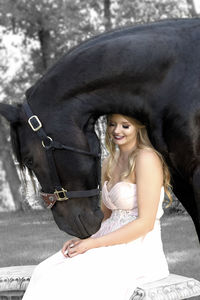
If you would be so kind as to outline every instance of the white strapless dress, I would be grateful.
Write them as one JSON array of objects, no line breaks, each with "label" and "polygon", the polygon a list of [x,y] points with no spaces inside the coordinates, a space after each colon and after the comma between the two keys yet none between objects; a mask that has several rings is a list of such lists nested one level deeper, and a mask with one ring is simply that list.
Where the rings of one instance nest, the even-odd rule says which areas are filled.
[{"label": "white strapless dress", "polygon": [[[164,197],[164,189],[162,186],[160,196],[160,200],[154,228],[151,232],[129,243],[92,249],[80,255],[70,258],[65,258],[60,251],[39,264],[34,271],[30,283],[22,300],[95,300],[129,300],[138,284],[158,280],[168,276],[169,274],[168,267],[164,253],[161,238],[160,219],[163,214],[162,204]],[[101,224],[100,230],[91,237],[98,237],[107,234],[136,219],[138,215],[137,199],[136,192],[136,184],[121,181],[114,185],[109,192],[107,188],[107,182],[104,183],[102,190],[102,198],[106,206],[113,211],[111,216]]]}]

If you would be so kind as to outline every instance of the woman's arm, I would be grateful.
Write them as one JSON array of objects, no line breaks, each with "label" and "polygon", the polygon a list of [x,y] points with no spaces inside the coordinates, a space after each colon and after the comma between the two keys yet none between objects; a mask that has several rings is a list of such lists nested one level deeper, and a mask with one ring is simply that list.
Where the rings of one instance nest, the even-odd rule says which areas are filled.
[{"label": "woman's arm", "polygon": [[136,239],[146,234],[153,229],[159,204],[160,198],[161,187],[163,183],[163,174],[162,165],[160,160],[156,153],[152,151],[143,149],[139,153],[136,159],[136,170],[135,168],[136,176],[137,191],[138,211],[138,218],[115,231],[106,235],[95,239],[94,243],[95,247],[109,246],[118,244],[127,243]]},{"label": "woman's arm", "polygon": [[83,240],[77,241],[75,247],[69,249],[68,256],[72,257],[85,252],[90,249],[107,246],[117,245],[118,244],[127,243],[136,239],[146,234],[153,229],[159,204],[160,198],[161,187],[163,183],[163,171],[161,162],[158,156],[152,151],[143,149],[141,150],[136,159],[136,167],[135,171],[136,175],[137,192],[138,210],[138,218],[135,220],[125,225],[119,229],[113,232],[97,238],[90,238]]}]

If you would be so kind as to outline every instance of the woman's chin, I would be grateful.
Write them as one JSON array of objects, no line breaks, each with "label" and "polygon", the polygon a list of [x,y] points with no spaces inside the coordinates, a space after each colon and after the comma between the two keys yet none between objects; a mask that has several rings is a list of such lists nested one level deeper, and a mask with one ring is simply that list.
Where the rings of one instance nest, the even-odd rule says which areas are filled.
[{"label": "woman's chin", "polygon": [[125,144],[126,144],[125,140],[114,140],[114,142],[116,145],[121,146]]}]

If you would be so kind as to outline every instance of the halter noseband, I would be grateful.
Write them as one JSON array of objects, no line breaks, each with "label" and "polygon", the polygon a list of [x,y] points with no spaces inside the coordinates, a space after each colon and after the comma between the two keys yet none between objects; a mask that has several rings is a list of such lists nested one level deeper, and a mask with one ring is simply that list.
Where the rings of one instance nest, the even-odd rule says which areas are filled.
[{"label": "halter noseband", "polygon": [[100,191],[100,173],[97,169],[97,188],[95,189],[80,191],[68,191],[61,186],[60,180],[57,171],[55,163],[54,155],[53,151],[57,149],[62,150],[66,150],[71,151],[90,156],[97,160],[100,164],[100,153],[97,154],[83,150],[61,144],[61,143],[55,141],[45,133],[41,122],[37,116],[33,114],[29,105],[26,101],[23,105],[24,110],[28,119],[28,123],[31,128],[37,135],[40,139],[44,148],[45,148],[49,167],[52,184],[54,187],[54,194],[49,193],[45,193],[41,192],[41,196],[47,205],[48,208],[52,208],[56,201],[64,201],[70,198],[82,198],[95,196],[99,195]]}]

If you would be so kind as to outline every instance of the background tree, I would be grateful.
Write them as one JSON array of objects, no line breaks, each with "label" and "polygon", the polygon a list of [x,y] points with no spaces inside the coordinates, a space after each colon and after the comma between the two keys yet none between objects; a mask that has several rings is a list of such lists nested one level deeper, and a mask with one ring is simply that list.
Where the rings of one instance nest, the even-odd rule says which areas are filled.
[{"label": "background tree", "polygon": [[105,22],[104,20],[105,26],[105,31],[107,31],[111,29],[112,28],[111,19],[111,1],[109,0],[104,0],[104,12]]},{"label": "background tree", "polygon": [[9,183],[10,190],[14,200],[16,210],[21,210],[22,208],[22,197],[20,192],[21,182],[18,175],[17,170],[12,157],[10,145],[6,140],[7,132],[5,124],[3,122],[2,117],[0,120],[1,135],[0,133],[0,149],[2,165],[6,175],[6,179],[10,184]]},{"label": "background tree", "polygon": [[187,0],[187,5],[189,13],[191,17],[198,17],[199,15],[198,11],[197,13],[196,5],[195,4],[200,0]]}]

